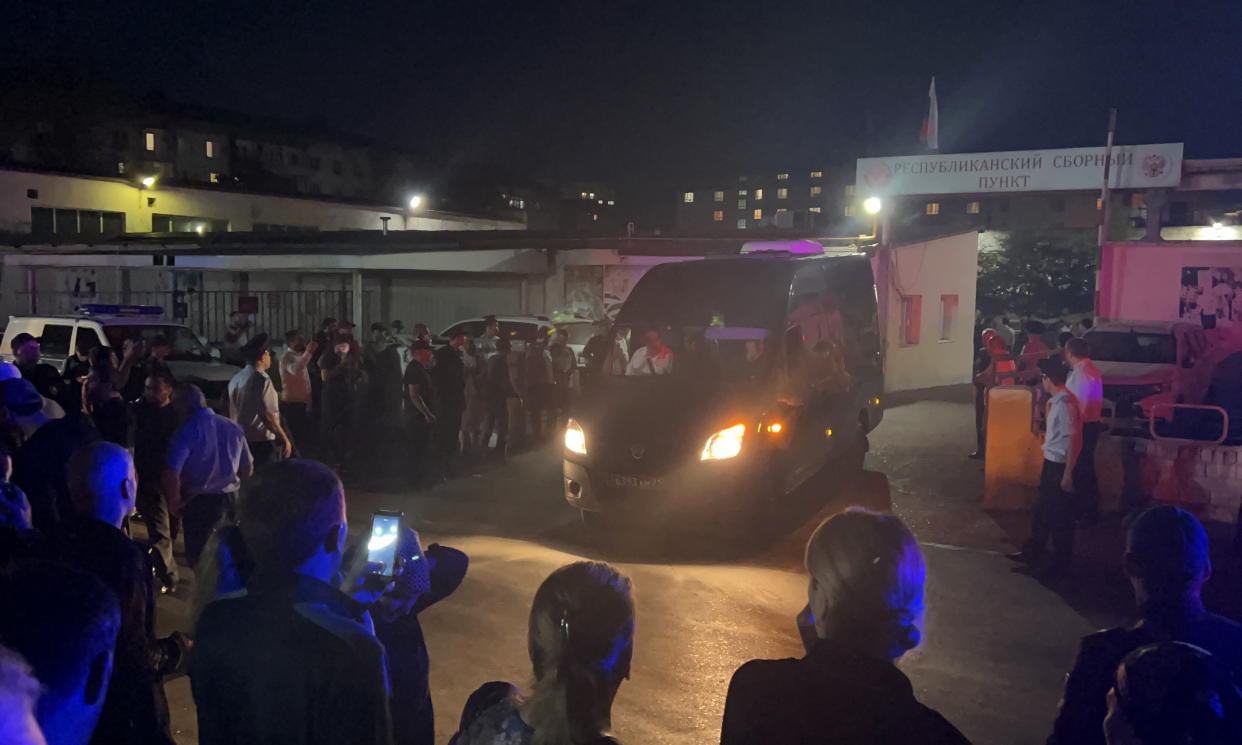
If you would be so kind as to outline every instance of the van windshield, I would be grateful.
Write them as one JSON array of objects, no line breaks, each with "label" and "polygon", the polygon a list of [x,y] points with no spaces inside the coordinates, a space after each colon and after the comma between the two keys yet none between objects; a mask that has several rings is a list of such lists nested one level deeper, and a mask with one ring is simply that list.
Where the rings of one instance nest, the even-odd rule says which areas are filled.
[{"label": "van windshield", "polygon": [[110,346],[120,354],[127,339],[141,339],[149,344],[155,336],[164,336],[172,347],[165,360],[172,362],[180,361],[193,362],[210,362],[212,358],[209,352],[189,328],[172,324],[154,325],[109,325],[104,327],[104,332]]},{"label": "van windshield", "polygon": [[1155,364],[1176,364],[1177,352],[1176,340],[1172,333],[1140,333],[1125,331],[1092,331],[1085,336],[1090,348],[1090,355],[1093,360],[1119,362]]},{"label": "van windshield", "polygon": [[771,331],[782,322],[788,297],[790,268],[784,263],[751,261],[670,263],[653,269],[636,285],[619,314],[613,335],[614,347],[609,375],[634,378],[669,375],[706,380],[742,381],[763,378],[772,367],[770,349],[775,349]]}]

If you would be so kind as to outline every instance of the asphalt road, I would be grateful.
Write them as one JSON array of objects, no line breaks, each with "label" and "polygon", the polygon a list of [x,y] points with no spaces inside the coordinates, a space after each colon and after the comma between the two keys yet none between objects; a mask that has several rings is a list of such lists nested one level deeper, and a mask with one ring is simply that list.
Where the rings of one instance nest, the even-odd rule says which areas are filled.
[{"label": "asphalt road", "polygon": [[[1066,600],[1031,579],[1013,574],[1000,552],[1011,549],[1011,536],[980,509],[982,477],[978,464],[963,457],[973,446],[972,411],[959,391],[907,403],[897,401],[873,436],[865,474],[848,480],[829,473],[792,497],[786,513],[758,549],[722,548],[663,537],[658,530],[603,545],[587,537],[561,498],[558,451],[552,448],[529,453],[424,493],[348,492],[352,525],[360,530],[373,508],[402,508],[425,540],[455,546],[471,555],[471,570],[457,594],[424,614],[423,625],[432,661],[431,678],[440,742],[452,735],[466,697],[483,681],[508,679],[523,687],[531,676],[524,635],[530,599],[541,580],[559,565],[585,557],[613,561],[634,580],[638,612],[636,650],[631,679],[622,686],[614,711],[614,729],[624,742],[681,744],[716,742],[730,674],[747,659],[801,655],[793,618],[805,602],[806,580],[801,568],[802,547],[814,526],[826,515],[851,503],[893,510],[910,524],[922,543],[930,568],[924,644],[900,661],[923,701],[940,711],[976,743],[1018,744],[1043,743],[1054,715],[1061,684],[1079,636],[1096,628]],[[196,730],[187,679],[167,683],[179,743],[195,743]],[[162,629],[176,628],[184,616],[184,599],[170,596],[160,602]]]}]

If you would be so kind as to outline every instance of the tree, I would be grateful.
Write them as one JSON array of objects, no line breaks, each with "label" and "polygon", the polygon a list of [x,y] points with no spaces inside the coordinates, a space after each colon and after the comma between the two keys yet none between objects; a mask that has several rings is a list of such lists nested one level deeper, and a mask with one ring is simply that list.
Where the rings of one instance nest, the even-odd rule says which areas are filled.
[{"label": "tree", "polygon": [[1069,314],[1090,312],[1093,306],[1097,249],[1094,230],[1063,230],[1015,230],[1000,234],[998,250],[980,252],[978,265],[977,306],[986,316],[1009,314],[1024,318],[1055,318]]}]

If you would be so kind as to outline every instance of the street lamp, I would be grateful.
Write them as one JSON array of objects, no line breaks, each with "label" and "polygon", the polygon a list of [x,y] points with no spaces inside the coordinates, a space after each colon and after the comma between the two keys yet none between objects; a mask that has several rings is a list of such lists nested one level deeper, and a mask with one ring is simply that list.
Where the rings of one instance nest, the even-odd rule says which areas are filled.
[{"label": "street lamp", "polygon": [[410,209],[415,210],[419,209],[422,206],[424,199],[423,195],[419,194],[410,196],[408,204]]},{"label": "street lamp", "polygon": [[863,208],[866,213],[872,215],[878,214],[881,210],[883,205],[881,199],[875,195],[864,200],[863,204]]},{"label": "street lamp", "polygon": [[153,176],[146,176],[141,179],[141,184],[143,188],[149,188],[153,187],[156,182],[156,178]]}]

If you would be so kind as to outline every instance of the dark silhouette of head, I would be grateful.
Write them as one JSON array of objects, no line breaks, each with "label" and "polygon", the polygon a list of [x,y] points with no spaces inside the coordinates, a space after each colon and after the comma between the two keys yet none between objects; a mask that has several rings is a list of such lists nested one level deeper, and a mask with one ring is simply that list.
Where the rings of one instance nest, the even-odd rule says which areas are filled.
[{"label": "dark silhouette of head", "polygon": [[329,579],[340,567],[347,527],[343,487],[337,474],[321,463],[304,459],[292,459],[269,465],[246,484],[239,503],[238,521],[247,553],[254,564],[256,574],[268,577],[299,573]]},{"label": "dark silhouette of head", "polygon": [[1125,568],[1134,588],[1139,608],[1178,606],[1188,603],[1198,605],[1201,587],[1211,576],[1208,538],[1199,520],[1185,510],[1165,505],[1150,509],[1138,516],[1128,528]]},{"label": "dark silhouette of head", "polygon": [[112,669],[113,653],[120,624],[119,603],[114,593],[92,574],[61,564],[40,561],[16,564],[0,575],[0,643],[20,654],[29,664],[43,689],[36,708],[36,717],[49,745],[85,745],[91,738],[103,704]]}]

